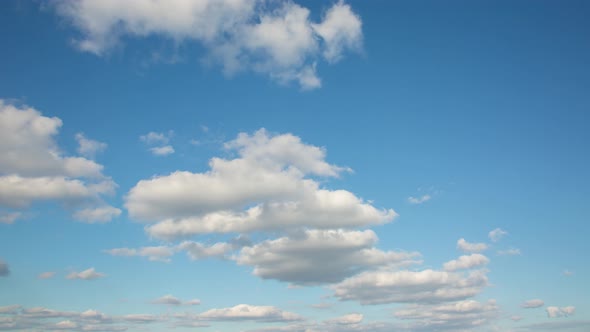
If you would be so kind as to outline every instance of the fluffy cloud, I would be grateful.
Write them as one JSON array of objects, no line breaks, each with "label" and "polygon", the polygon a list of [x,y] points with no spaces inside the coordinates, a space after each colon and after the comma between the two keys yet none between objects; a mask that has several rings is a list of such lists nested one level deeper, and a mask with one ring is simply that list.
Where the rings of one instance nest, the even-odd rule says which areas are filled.
[{"label": "fluffy cloud", "polygon": [[113,194],[116,186],[112,180],[102,174],[103,166],[83,157],[73,157],[65,156],[54,141],[63,122],[55,117],[51,118],[44,116],[33,108],[15,106],[0,100],[0,206],[16,209],[24,209],[36,201],[58,201],[69,207],[77,208],[87,206],[92,209],[97,205],[105,205],[101,196]]},{"label": "fluffy cloud", "polygon": [[509,233],[499,228],[496,228],[488,233],[488,236],[492,242],[497,242],[502,238],[508,234]]},{"label": "fluffy cloud", "polygon": [[235,159],[210,159],[210,171],[203,173],[193,173],[185,171],[178,171],[171,174],[140,181],[126,196],[126,205],[132,218],[157,223],[147,227],[147,233],[156,238],[171,239],[205,233],[222,233],[293,229],[302,227],[327,228],[356,227],[387,223],[397,215],[393,210],[379,210],[346,190],[329,190],[321,188],[319,183],[309,176],[335,177],[349,169],[329,164],[325,160],[325,151],[321,148],[303,143],[299,138],[290,134],[272,135],[262,129],[251,135],[242,133],[236,139],[225,144],[227,150],[239,154]]},{"label": "fluffy cloud", "polygon": [[89,269],[79,272],[72,272],[65,277],[69,279],[92,280],[100,278],[107,276],[106,275],[102,273],[96,272],[94,268],[89,268]]},{"label": "fluffy cloud", "polygon": [[396,252],[390,251],[386,252],[373,248],[377,241],[377,235],[372,230],[360,231],[326,230],[306,230],[301,233],[273,240],[268,240],[250,247],[244,247],[236,259],[238,264],[254,266],[254,274],[264,279],[275,279],[296,284],[317,284],[337,282],[358,272],[372,268],[399,266],[406,266],[410,264],[417,263],[414,259],[420,255],[416,253]]},{"label": "fluffy cloud", "polygon": [[168,144],[172,135],[174,134],[172,130],[167,133],[150,132],[147,134],[140,136],[140,140],[150,146],[149,150],[153,155],[158,156],[164,156],[172,154],[175,152],[174,147]]},{"label": "fluffy cloud", "polygon": [[457,241],[457,248],[463,252],[476,253],[486,250],[487,250],[488,246],[487,244],[483,243],[470,243],[465,240],[465,239],[462,238]]},{"label": "fluffy cloud", "polygon": [[284,311],[278,308],[270,306],[256,306],[244,304],[240,304],[233,307],[218,309],[212,309],[204,312],[198,315],[199,318],[205,320],[227,321],[244,320],[249,320],[261,322],[280,322],[297,321],[302,320],[302,317],[294,313]]},{"label": "fluffy cloud", "polygon": [[165,145],[167,146],[155,147],[150,148],[150,150],[153,155],[160,156],[165,156],[171,154],[173,154],[175,151],[173,147],[169,145]]},{"label": "fluffy cloud", "polygon": [[570,316],[574,314],[576,309],[574,306],[560,307],[552,306],[548,306],[547,308],[546,306],[546,311],[549,318],[566,317]]},{"label": "fluffy cloud", "polygon": [[536,308],[544,306],[544,301],[540,299],[531,299],[533,300],[528,300],[521,304],[521,307],[524,308]]},{"label": "fluffy cloud", "polygon": [[121,210],[117,208],[108,205],[94,208],[88,208],[76,211],[74,214],[74,218],[78,220],[83,221],[89,223],[102,223],[111,221],[113,218],[117,217],[121,214]]},{"label": "fluffy cloud", "polygon": [[107,148],[107,144],[97,141],[89,139],[82,133],[78,133],[75,137],[78,142],[79,146],[77,150],[79,154],[89,158],[93,158],[98,153],[103,151]]},{"label": "fluffy cloud", "polygon": [[475,267],[479,267],[485,265],[489,263],[489,259],[485,256],[480,254],[472,254],[470,255],[464,255],[455,260],[450,261],[445,263],[443,267],[445,271],[453,271],[465,269],[470,269]]},{"label": "fluffy cloud", "polygon": [[399,319],[414,321],[409,329],[413,331],[437,331],[442,330],[465,331],[469,331],[487,324],[494,318],[499,317],[499,308],[494,300],[490,300],[485,303],[472,300],[461,301],[434,305],[411,305],[402,309],[395,311],[394,316]]},{"label": "fluffy cloud", "polygon": [[430,200],[431,198],[431,196],[427,194],[420,197],[414,197],[412,196],[408,197],[408,202],[412,204],[421,204]]},{"label": "fluffy cloud", "polygon": [[342,300],[353,300],[365,304],[406,303],[436,303],[466,299],[480,293],[482,289],[488,285],[488,281],[485,270],[478,270],[463,273],[429,270],[419,271],[370,271],[351,277],[332,287],[335,296]]},{"label": "fluffy cloud", "polygon": [[1,259],[0,260],[0,277],[2,277],[10,275],[10,270],[8,264],[6,263]]},{"label": "fluffy cloud", "polygon": [[263,74],[281,83],[297,82],[304,89],[321,87],[321,81],[316,73],[316,64],[322,57],[330,63],[336,63],[348,50],[359,51],[362,46],[362,23],[360,17],[353,12],[350,6],[341,1],[333,4],[318,23],[310,21],[310,10],[290,1],[278,2],[267,0],[184,0],[152,1],[78,0],[73,1],[58,1],[56,7],[58,13],[64,17],[81,32],[82,37],[75,42],[80,50],[102,55],[120,43],[124,37],[144,38],[150,36],[159,36],[177,42],[198,42],[208,50],[208,62],[220,64],[226,74],[249,70]]}]

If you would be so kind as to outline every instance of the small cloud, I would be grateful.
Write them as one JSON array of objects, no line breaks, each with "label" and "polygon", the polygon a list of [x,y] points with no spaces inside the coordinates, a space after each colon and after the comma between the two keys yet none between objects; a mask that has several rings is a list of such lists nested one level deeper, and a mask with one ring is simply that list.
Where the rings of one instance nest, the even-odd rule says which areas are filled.
[{"label": "small cloud", "polygon": [[4,262],[4,261],[0,259],[0,277],[5,277],[9,275],[10,275],[10,270],[8,264]]},{"label": "small cloud", "polygon": [[184,302],[180,299],[169,294],[161,297],[150,302],[150,303],[155,304],[159,304],[175,306],[188,305],[188,306],[199,305],[202,303],[199,299],[194,299]]},{"label": "small cloud", "polygon": [[186,302],[185,303],[185,304],[190,306],[195,305],[200,305],[201,303],[202,302],[198,299],[192,299],[194,300],[190,300]]},{"label": "small cloud", "polygon": [[107,144],[105,143],[89,139],[82,133],[78,133],[75,137],[78,142],[79,146],[77,150],[79,154],[80,154],[89,158],[94,158],[96,154],[103,151],[107,148]]},{"label": "small cloud", "polygon": [[92,280],[105,277],[107,275],[95,271],[95,268],[89,268],[89,269],[79,272],[72,272],[66,276],[67,279]]},{"label": "small cloud", "polygon": [[488,247],[488,245],[484,243],[471,243],[467,242],[464,238],[462,238],[457,241],[457,248],[464,252],[477,253],[486,250]]},{"label": "small cloud", "polygon": [[520,307],[528,309],[533,308],[538,308],[544,306],[544,301],[540,299],[534,299],[526,301],[520,305],[522,306]]},{"label": "small cloud", "polygon": [[19,212],[12,212],[10,213],[0,214],[0,224],[12,224],[23,215]]},{"label": "small cloud", "polygon": [[521,255],[521,253],[520,249],[512,248],[510,249],[497,251],[498,256],[499,255],[506,256],[517,256]]},{"label": "small cloud", "polygon": [[549,318],[567,317],[570,316],[574,314],[576,309],[574,306],[560,307],[552,306],[548,306],[546,309]]},{"label": "small cloud", "polygon": [[49,279],[55,276],[55,272],[42,272],[44,273],[40,273],[37,278],[40,279]]},{"label": "small cloud", "polygon": [[169,145],[165,145],[167,146],[156,147],[150,148],[150,152],[151,151],[153,155],[160,156],[165,156],[174,153],[175,151],[173,147]]},{"label": "small cloud", "polygon": [[502,238],[508,234],[509,233],[499,228],[497,228],[491,231],[490,231],[488,235],[491,241],[493,242],[497,242]]},{"label": "small cloud", "polygon": [[121,214],[121,210],[117,208],[108,205],[102,207],[83,209],[78,211],[74,214],[74,218],[81,221],[88,223],[103,223],[110,222],[113,218],[117,217]]},{"label": "small cloud", "polygon": [[511,320],[516,322],[522,320],[523,318],[522,316],[514,315],[512,316],[511,316],[510,320],[511,318]]},{"label": "small cloud", "polygon": [[428,194],[425,194],[425,195],[418,197],[414,197],[412,196],[408,197],[408,202],[411,204],[421,204],[426,202],[430,200],[431,198],[432,197]]},{"label": "small cloud", "polygon": [[566,269],[566,270],[563,271],[563,275],[567,277],[573,276],[575,273],[572,271]]},{"label": "small cloud", "polygon": [[312,308],[319,309],[327,309],[333,307],[334,305],[333,303],[321,302],[322,303],[312,304],[311,306]]},{"label": "small cloud", "polygon": [[154,145],[159,144],[163,145],[168,144],[169,140],[169,135],[162,133],[153,132],[149,132],[148,134],[140,136],[140,140],[149,145]]}]

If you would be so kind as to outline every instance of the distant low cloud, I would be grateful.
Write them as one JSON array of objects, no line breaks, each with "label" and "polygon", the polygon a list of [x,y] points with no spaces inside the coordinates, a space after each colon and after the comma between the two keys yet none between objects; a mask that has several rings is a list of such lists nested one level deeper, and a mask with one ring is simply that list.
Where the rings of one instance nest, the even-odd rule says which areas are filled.
[{"label": "distant low cloud", "polygon": [[49,272],[44,272],[39,274],[37,278],[40,279],[49,279],[54,277],[55,276],[55,272],[47,271]]},{"label": "distant low cloud", "polygon": [[75,40],[75,46],[82,51],[103,56],[127,39],[133,38],[160,37],[179,43],[198,43],[206,49],[205,63],[220,65],[227,76],[244,71],[251,71],[264,75],[281,84],[296,82],[304,89],[319,88],[322,84],[317,72],[317,65],[322,59],[331,64],[338,62],[348,51],[361,52],[363,39],[361,18],[343,1],[334,2],[317,22],[312,21],[310,9],[291,1],[251,0],[218,0],[214,1],[182,0],[128,1],[104,0],[55,1],[55,11],[81,32],[81,38]]},{"label": "distant low cloud", "polygon": [[175,306],[188,305],[198,305],[202,302],[198,299],[194,299],[187,301],[183,301],[171,295],[165,295],[161,297],[150,302],[153,304],[159,304]]},{"label": "distant low cloud", "polygon": [[520,305],[522,306],[520,307],[528,309],[533,308],[538,308],[544,306],[544,301],[540,299],[534,299],[526,301]]},{"label": "distant low cloud", "polygon": [[489,232],[488,236],[492,242],[497,242],[501,240],[502,238],[508,234],[509,233],[499,228],[497,228]]},{"label": "distant low cloud", "polygon": [[116,248],[103,251],[113,256],[124,256],[129,257],[133,256],[146,257],[151,261],[169,262],[171,257],[176,252],[175,248],[166,246],[150,246],[146,247],[142,247],[137,249],[127,248]]},{"label": "distant low cloud", "polygon": [[79,272],[73,272],[69,273],[66,277],[68,279],[91,280],[102,278],[106,276],[105,274],[101,273],[95,271],[95,268],[89,268],[89,269]]},{"label": "distant low cloud", "polygon": [[226,321],[247,321],[270,322],[280,322],[299,321],[304,319],[297,314],[281,310],[281,309],[271,306],[257,306],[245,304],[241,304],[229,308],[215,309],[211,309],[198,315],[198,318],[203,320]]},{"label": "distant low cloud", "polygon": [[484,243],[472,243],[468,242],[463,238],[462,238],[457,241],[457,248],[463,252],[476,253],[484,251],[488,249],[488,245]]}]

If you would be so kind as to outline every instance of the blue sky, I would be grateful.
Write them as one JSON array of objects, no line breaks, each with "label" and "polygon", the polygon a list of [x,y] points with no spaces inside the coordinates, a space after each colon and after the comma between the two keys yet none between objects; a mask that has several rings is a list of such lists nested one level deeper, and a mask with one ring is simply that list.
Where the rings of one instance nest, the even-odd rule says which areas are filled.
[{"label": "blue sky", "polygon": [[590,130],[589,4],[584,1],[306,1],[236,0],[114,1],[78,0],[46,2],[2,1],[0,7],[0,330],[17,331],[274,331],[587,331],[590,327],[588,244],[590,205]]}]

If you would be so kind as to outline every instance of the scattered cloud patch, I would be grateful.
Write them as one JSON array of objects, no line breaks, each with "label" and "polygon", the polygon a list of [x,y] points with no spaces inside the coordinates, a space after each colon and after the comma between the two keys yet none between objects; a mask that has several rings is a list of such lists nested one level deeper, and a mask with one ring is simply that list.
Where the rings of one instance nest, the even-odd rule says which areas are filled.
[{"label": "scattered cloud patch", "polygon": [[167,133],[149,132],[150,133],[140,136],[140,140],[149,146],[149,150],[153,155],[158,156],[166,156],[174,153],[175,151],[172,145],[169,145],[170,140],[174,133],[172,130]]},{"label": "scattered cloud patch", "polygon": [[103,151],[107,148],[107,144],[94,140],[89,139],[82,133],[78,133],[75,137],[79,145],[77,151],[81,155],[93,159],[96,155],[98,153]]},{"label": "scattered cloud patch", "polygon": [[169,155],[174,153],[175,151],[173,147],[169,145],[165,145],[167,146],[155,147],[150,148],[150,152],[151,151],[153,155],[158,156],[164,156]]},{"label": "scattered cloud patch", "polygon": [[420,204],[424,203],[428,201],[432,198],[431,195],[427,194],[425,194],[425,195],[417,197],[413,197],[413,196],[408,197],[408,202],[411,204]]},{"label": "scattered cloud patch", "polygon": [[573,276],[575,273],[572,271],[565,269],[567,270],[564,270],[562,274],[567,277]]},{"label": "scattered cloud patch", "polygon": [[450,261],[445,263],[443,267],[445,271],[454,271],[467,269],[471,269],[476,267],[480,267],[489,263],[489,259],[485,256],[480,254],[473,254],[469,255],[464,255],[455,260]]},{"label": "scattered cloud patch", "polygon": [[203,320],[226,321],[239,321],[246,320],[262,322],[280,322],[299,321],[303,319],[302,317],[294,313],[288,312],[272,306],[256,306],[244,304],[240,304],[233,307],[218,309],[211,309],[198,315],[199,318]]},{"label": "scattered cloud patch", "polygon": [[88,208],[77,211],[74,214],[74,218],[80,221],[88,223],[101,223],[110,222],[114,218],[118,217],[122,211],[119,209],[108,205],[92,208]]},{"label": "scattered cloud patch", "polygon": [[574,306],[560,307],[552,306],[548,306],[547,308],[546,306],[546,311],[549,318],[567,317],[571,316],[575,313],[576,309]]},{"label": "scattered cloud patch", "polygon": [[484,243],[472,243],[468,242],[463,238],[462,238],[457,241],[457,248],[462,251],[464,252],[473,253],[478,253],[484,251],[488,249],[488,245]]},{"label": "scattered cloud patch", "polygon": [[0,277],[5,277],[11,274],[10,273],[9,265],[1,259],[0,260]]},{"label": "scattered cloud patch", "polygon": [[528,300],[521,304],[521,307],[524,308],[528,309],[533,308],[538,308],[544,306],[544,301],[540,299],[531,299],[533,300]]},{"label": "scattered cloud patch", "polygon": [[198,299],[193,299],[188,301],[184,301],[175,297],[171,295],[165,295],[161,297],[150,302],[153,304],[160,304],[174,306],[178,306],[185,305],[189,306],[196,305],[200,305],[201,303],[202,302]]},{"label": "scattered cloud patch", "polygon": [[101,273],[95,271],[95,268],[89,268],[89,269],[79,272],[73,272],[69,273],[66,277],[68,279],[91,280],[102,278],[106,276],[105,274]]},{"label": "scattered cloud patch", "polygon": [[267,0],[167,1],[159,0],[146,2],[90,0],[58,1],[55,5],[56,12],[81,32],[81,37],[75,41],[75,46],[82,51],[93,53],[100,56],[104,55],[128,38],[143,38],[157,36],[174,41],[178,44],[196,42],[205,47],[207,54],[203,62],[220,65],[227,76],[242,71],[252,71],[266,76],[282,84],[297,82],[303,90],[321,87],[321,81],[316,72],[317,63],[323,59],[332,64],[338,62],[349,51],[358,52],[362,50],[362,21],[349,5],[341,1],[334,3],[325,13],[319,22],[311,22],[309,9],[290,1],[280,2]]},{"label": "scattered cloud patch", "polygon": [[1,211],[0,212],[0,224],[12,224],[18,219],[22,217],[22,213],[20,212],[11,212],[5,213]]},{"label": "scattered cloud patch", "polygon": [[498,255],[505,256],[519,256],[521,255],[521,251],[520,249],[512,248],[510,249],[502,250],[498,250],[497,253]]},{"label": "scattered cloud patch", "polygon": [[169,262],[171,256],[173,256],[175,252],[175,248],[170,247],[166,246],[150,246],[146,247],[142,247],[138,249],[124,248],[116,248],[103,251],[113,256],[118,256],[133,257],[131,256],[147,257],[151,261]]},{"label": "scattered cloud patch", "polygon": [[492,242],[497,242],[499,241],[509,233],[499,228],[496,228],[488,233],[488,236]]}]

